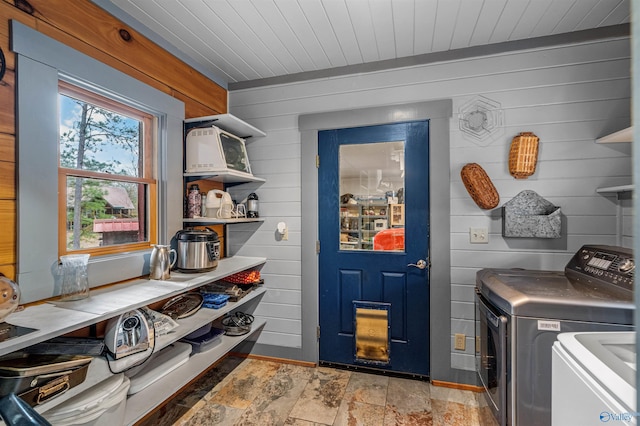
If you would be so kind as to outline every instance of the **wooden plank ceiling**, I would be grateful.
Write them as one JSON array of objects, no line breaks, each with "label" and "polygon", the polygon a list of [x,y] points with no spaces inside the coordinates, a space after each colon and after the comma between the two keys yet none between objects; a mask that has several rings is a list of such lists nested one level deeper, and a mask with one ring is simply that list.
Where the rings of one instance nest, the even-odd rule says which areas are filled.
[{"label": "wooden plank ceiling", "polygon": [[230,84],[235,83],[381,61],[450,50],[630,23],[630,0],[235,0],[109,0],[116,6],[160,36],[201,66]]}]

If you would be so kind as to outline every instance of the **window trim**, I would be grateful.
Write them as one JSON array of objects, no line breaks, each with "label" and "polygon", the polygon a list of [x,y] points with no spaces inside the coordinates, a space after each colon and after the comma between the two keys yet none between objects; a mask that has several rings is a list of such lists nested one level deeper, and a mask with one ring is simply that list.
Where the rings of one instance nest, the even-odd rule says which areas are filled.
[{"label": "window trim", "polygon": [[[156,150],[153,142],[158,131],[157,125],[158,121],[154,115],[113,99],[74,85],[64,80],[60,80],[58,90],[59,94],[101,107],[142,122],[143,132],[142,153],[143,157],[142,176],[138,177],[108,174],[104,173],[60,167],[58,161],[58,252],[60,256],[72,253],[87,253],[93,255],[101,255],[148,249],[157,243],[157,185],[153,163],[153,155]],[[132,182],[145,185],[147,189],[144,195],[146,199],[144,213],[148,236],[146,241],[75,250],[68,250],[67,245],[67,213],[66,208],[67,180],[69,176],[102,179],[113,181]]]},{"label": "window trim", "polygon": [[[160,131],[157,136],[157,151],[154,156],[158,183],[156,208],[158,212],[157,231],[159,244],[170,244],[172,236],[183,226],[183,193],[182,130],[184,118],[184,103],[173,97],[43,34],[17,21],[11,20],[11,50],[16,53],[16,126],[18,179],[17,190],[17,281],[21,288],[21,304],[52,298],[60,294],[60,281],[56,271],[58,267],[57,162],[49,160],[57,157],[58,143],[42,144],[46,140],[58,141],[57,93],[59,79],[105,94],[111,93],[134,106],[157,116]],[[144,276],[149,272],[150,250],[91,257],[89,263],[89,285],[95,287]]]}]

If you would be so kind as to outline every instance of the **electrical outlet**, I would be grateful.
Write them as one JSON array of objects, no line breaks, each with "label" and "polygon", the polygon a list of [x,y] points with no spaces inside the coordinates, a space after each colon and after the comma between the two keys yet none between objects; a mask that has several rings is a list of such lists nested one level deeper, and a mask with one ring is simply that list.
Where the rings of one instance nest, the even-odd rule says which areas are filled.
[{"label": "electrical outlet", "polygon": [[489,242],[488,232],[488,228],[469,228],[470,238],[470,243],[479,244],[477,243],[485,244]]},{"label": "electrical outlet", "polygon": [[454,349],[456,350],[460,350],[464,351],[465,349],[465,340],[466,336],[463,334],[455,334],[454,345]]},{"label": "electrical outlet", "polygon": [[279,222],[277,225],[277,234],[279,234],[279,236],[277,236],[277,240],[281,241],[285,241],[288,240],[288,228],[285,222]]}]

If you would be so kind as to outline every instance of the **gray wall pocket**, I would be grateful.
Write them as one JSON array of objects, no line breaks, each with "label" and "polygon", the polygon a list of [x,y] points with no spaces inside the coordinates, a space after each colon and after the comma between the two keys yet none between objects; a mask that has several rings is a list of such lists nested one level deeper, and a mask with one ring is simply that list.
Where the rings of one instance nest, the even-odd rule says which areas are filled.
[{"label": "gray wall pocket", "polygon": [[525,190],[517,194],[514,198],[503,205],[503,237],[520,238],[561,238],[561,211],[560,207],[554,205],[542,197],[532,190]]}]

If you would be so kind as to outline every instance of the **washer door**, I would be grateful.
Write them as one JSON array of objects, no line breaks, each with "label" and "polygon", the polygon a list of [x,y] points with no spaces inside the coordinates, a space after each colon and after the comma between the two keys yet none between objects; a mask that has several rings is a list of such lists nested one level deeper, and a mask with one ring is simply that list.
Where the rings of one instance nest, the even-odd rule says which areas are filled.
[{"label": "washer door", "polygon": [[507,353],[506,330],[508,321],[507,317],[498,313],[488,305],[482,297],[476,294],[476,313],[478,317],[476,323],[479,328],[476,334],[480,340],[476,348],[476,370],[485,389],[485,394],[489,407],[499,424],[505,426],[507,417],[506,409],[507,403]]}]

